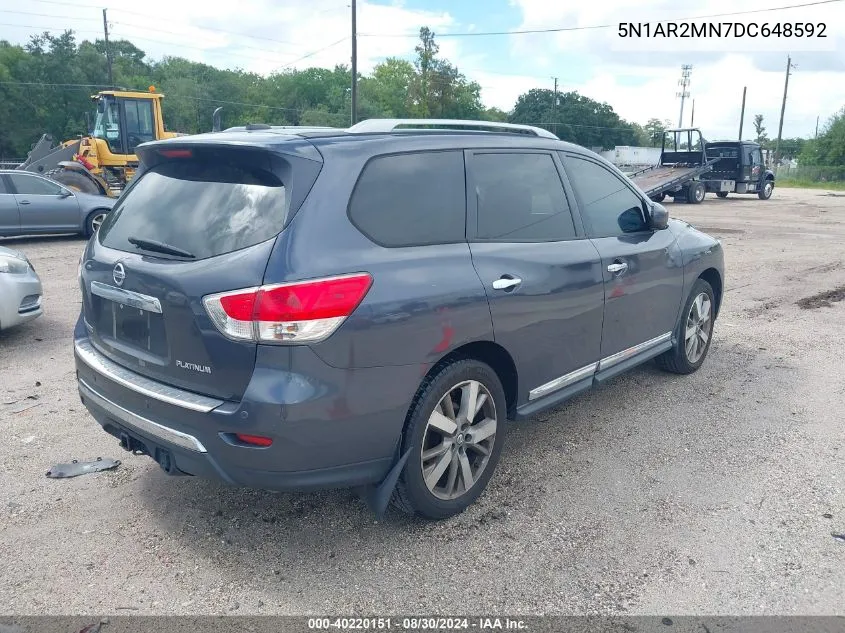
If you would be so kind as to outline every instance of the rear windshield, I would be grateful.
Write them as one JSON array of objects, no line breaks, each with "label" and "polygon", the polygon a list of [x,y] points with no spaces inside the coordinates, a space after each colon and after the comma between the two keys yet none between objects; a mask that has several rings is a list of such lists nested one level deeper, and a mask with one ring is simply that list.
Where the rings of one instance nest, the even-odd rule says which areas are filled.
[{"label": "rear windshield", "polygon": [[[234,251],[257,244],[275,236],[284,228],[290,207],[289,195],[283,179],[286,170],[275,164],[271,172],[270,158],[256,165],[255,161],[231,162],[192,159],[172,161],[158,165],[145,172],[126,194],[100,228],[99,239],[104,246],[124,251],[148,253],[163,257],[178,256],[178,251],[192,255],[194,259],[202,259]],[[168,253],[159,248],[150,247],[149,242],[163,244],[176,250]],[[139,240],[148,243],[138,245]]]},{"label": "rear windshield", "polygon": [[707,147],[706,152],[709,158],[738,158],[738,147]]}]

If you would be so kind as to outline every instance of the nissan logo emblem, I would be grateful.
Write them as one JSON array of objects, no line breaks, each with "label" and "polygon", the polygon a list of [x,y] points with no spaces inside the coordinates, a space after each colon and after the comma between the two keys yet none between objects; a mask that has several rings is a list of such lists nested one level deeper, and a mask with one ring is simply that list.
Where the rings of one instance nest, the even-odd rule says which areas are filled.
[{"label": "nissan logo emblem", "polygon": [[117,286],[122,286],[126,276],[126,272],[122,263],[117,263],[113,270],[113,280]]}]

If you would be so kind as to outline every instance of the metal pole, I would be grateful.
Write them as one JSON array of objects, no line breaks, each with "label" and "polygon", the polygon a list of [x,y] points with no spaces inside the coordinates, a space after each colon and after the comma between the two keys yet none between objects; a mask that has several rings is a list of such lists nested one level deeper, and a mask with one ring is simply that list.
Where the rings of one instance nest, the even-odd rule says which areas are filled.
[{"label": "metal pole", "polygon": [[691,120],[690,127],[694,127],[694,123],[695,105],[695,99],[692,100],[692,105]]},{"label": "metal pole", "polygon": [[692,65],[683,64],[682,67],[682,78],[677,82],[681,87],[681,91],[676,93],[676,96],[681,98],[679,121],[678,128],[683,127],[683,112],[685,99],[690,96],[690,93],[686,90],[689,85]]},{"label": "metal pole", "polygon": [[112,60],[110,52],[108,33],[107,13],[107,9],[103,9],[103,15],[104,37],[108,71],[108,76],[109,84],[113,89],[114,87],[112,68]]},{"label": "metal pole", "polygon": [[554,77],[554,86],[553,107],[553,111],[552,122],[553,128],[555,135],[557,132],[557,101],[558,81],[557,77]]},{"label": "metal pole", "polygon": [[357,23],[356,25],[357,17],[356,0],[351,0],[351,36],[352,46],[351,69],[351,124],[354,125],[357,121]]},{"label": "metal pole", "polygon": [[741,112],[739,128],[739,132],[738,139],[740,142],[742,139],[742,134],[743,130],[744,116],[746,101],[746,96],[747,86],[743,88]]},{"label": "metal pole", "polygon": [[819,117],[818,115],[817,118],[815,130],[815,133],[814,138],[817,138],[818,136]]},{"label": "metal pole", "polygon": [[774,164],[776,169],[779,161],[779,147],[782,135],[782,131],[788,87],[788,82],[790,74],[791,64],[791,57],[788,56],[782,106],[780,116],[778,134],[775,151]]}]

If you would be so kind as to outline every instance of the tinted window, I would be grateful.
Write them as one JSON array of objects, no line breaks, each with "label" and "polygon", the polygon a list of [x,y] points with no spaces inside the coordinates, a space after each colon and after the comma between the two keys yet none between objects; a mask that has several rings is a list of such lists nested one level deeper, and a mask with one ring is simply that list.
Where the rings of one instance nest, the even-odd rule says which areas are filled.
[{"label": "tinted window", "polygon": [[58,195],[63,191],[59,185],[38,177],[21,174],[10,174],[9,176],[18,194],[37,195]]},{"label": "tinted window", "polygon": [[532,242],[543,242],[575,239],[575,228],[559,175],[551,155],[544,154],[491,153],[473,155],[471,168],[478,208],[477,239],[495,241]]},{"label": "tinted window", "polygon": [[286,187],[277,172],[251,165],[246,160],[226,162],[221,158],[216,161],[194,160],[176,161],[159,165],[145,172],[126,193],[101,227],[98,238],[105,246],[131,252],[140,251],[128,238],[159,241],[194,254],[199,259],[234,251],[259,243],[277,235],[285,225],[289,204]]},{"label": "tinted window", "polygon": [[708,158],[738,158],[738,148],[734,147],[708,147],[706,151]]},{"label": "tinted window", "polygon": [[564,163],[570,182],[577,196],[582,214],[589,225],[591,237],[608,237],[646,230],[647,226],[644,220],[641,200],[618,176],[599,164],[586,160],[566,155]]},{"label": "tinted window", "polygon": [[377,157],[366,164],[350,199],[349,216],[355,226],[372,240],[382,246],[395,247],[456,242],[465,240],[465,185],[463,152],[452,151],[448,152],[427,152]]},{"label": "tinted window", "polygon": [[129,148],[129,153],[134,152],[135,147],[143,142],[154,141],[152,109],[152,104],[148,101],[130,99],[125,101],[126,128],[127,140]]}]

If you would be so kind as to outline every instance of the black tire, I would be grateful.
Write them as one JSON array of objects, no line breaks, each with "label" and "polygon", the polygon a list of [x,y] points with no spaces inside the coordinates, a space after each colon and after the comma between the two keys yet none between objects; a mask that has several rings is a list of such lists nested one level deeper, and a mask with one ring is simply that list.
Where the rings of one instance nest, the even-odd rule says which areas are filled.
[{"label": "black tire", "polygon": [[83,193],[98,195],[102,193],[97,185],[84,175],[67,169],[60,168],[52,170],[45,175],[55,181],[60,183],[73,190]]},{"label": "black tire", "polygon": [[[471,358],[452,362],[424,380],[412,402],[406,421],[402,444],[402,455],[410,449],[411,453],[390,502],[403,511],[430,519],[443,519],[461,513],[478,498],[486,487],[498,461],[503,444],[507,414],[505,394],[497,374],[487,365]],[[444,458],[449,462],[432,486],[436,492],[438,483],[445,480],[444,487],[447,491],[452,485],[457,494],[459,482],[464,485],[463,460],[480,468],[475,474],[479,475],[471,484],[454,498],[449,499],[440,497],[428,487],[425,481],[423,451],[425,447],[430,451],[446,444],[446,435],[442,435],[442,443],[435,446],[426,443],[434,437],[429,433],[429,420],[448,395],[456,393],[460,385],[474,380],[483,387],[492,398],[485,398],[483,412],[480,408],[473,424],[464,432],[458,427],[452,444],[428,462],[435,465],[428,471],[430,476]],[[479,428],[479,417],[489,413],[489,406],[493,407],[495,433],[486,445],[487,455],[482,455],[470,447],[470,439],[457,441],[458,436],[471,435],[472,428]],[[441,433],[436,429],[432,429],[434,435]],[[454,463],[455,475],[450,474]],[[460,395],[460,402],[466,396]]]},{"label": "black tire", "polygon": [[[709,283],[702,279],[697,279],[685,303],[674,334],[676,343],[674,347],[656,358],[657,365],[665,371],[680,374],[691,374],[700,368],[707,356],[712,339],[715,309],[715,300],[713,290]],[[709,323],[707,331],[707,339],[699,356],[690,357],[685,334],[689,325],[693,304],[702,293],[706,295],[709,302]],[[692,335],[698,336],[697,332]]]},{"label": "black tire", "polygon": [[650,199],[655,202],[660,203],[664,201],[666,197],[665,191],[664,193],[657,194],[652,196],[650,196]]},{"label": "black tire", "polygon": [[767,200],[771,198],[773,191],[774,185],[774,181],[768,177],[763,183],[763,185],[758,194],[759,199],[763,200]]},{"label": "black tire", "polygon": [[691,204],[699,204],[705,199],[706,193],[706,189],[703,182],[695,181],[688,185],[687,190],[687,202]]},{"label": "black tire", "polygon": [[90,212],[86,219],[85,226],[85,236],[89,238],[95,233],[99,226],[108,214],[110,210],[106,209],[97,209],[91,212]]},{"label": "black tire", "polygon": [[728,197],[728,192],[723,192],[719,191],[721,192],[716,192],[716,196],[723,199]]}]

